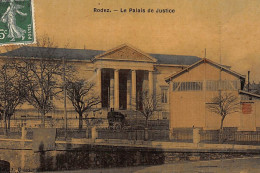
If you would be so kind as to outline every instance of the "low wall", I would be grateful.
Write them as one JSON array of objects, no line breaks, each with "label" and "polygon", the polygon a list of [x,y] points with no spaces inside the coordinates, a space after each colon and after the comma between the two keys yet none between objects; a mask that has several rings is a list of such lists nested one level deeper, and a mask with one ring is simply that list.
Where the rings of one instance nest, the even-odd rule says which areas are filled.
[{"label": "low wall", "polygon": [[15,171],[20,170],[27,172],[46,171],[58,171],[73,170],[97,168],[124,167],[133,166],[154,165],[158,165],[168,163],[175,163],[181,161],[209,160],[214,159],[220,159],[240,157],[248,156],[252,156],[255,154],[225,152],[221,153],[211,152],[188,152],[176,151],[172,152],[161,149],[131,147],[127,146],[101,145],[66,143],[56,142],[56,151],[34,152],[32,149],[32,141],[16,141],[0,139],[1,141],[0,156],[0,160],[4,160],[10,162],[11,170]]},{"label": "low wall", "polygon": [[32,149],[32,141],[27,141],[27,142],[11,140],[1,140],[0,156],[0,160],[4,160],[10,162],[11,170],[15,171],[20,170],[27,172],[44,171],[56,171],[83,169],[97,168],[116,167],[136,166],[141,165],[155,165],[164,163],[164,155],[162,151],[155,150],[143,151],[139,151],[133,148],[117,147],[109,146],[87,145],[78,145],[69,143],[65,144],[56,144],[56,151],[34,152]]}]

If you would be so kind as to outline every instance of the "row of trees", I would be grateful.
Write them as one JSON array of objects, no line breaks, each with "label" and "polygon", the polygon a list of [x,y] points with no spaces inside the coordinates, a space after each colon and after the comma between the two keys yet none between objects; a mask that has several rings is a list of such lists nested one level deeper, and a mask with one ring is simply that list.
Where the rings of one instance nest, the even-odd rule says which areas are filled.
[{"label": "row of trees", "polygon": [[7,129],[7,120],[8,122],[8,128],[10,128],[10,119],[13,114],[14,114],[16,107],[24,102],[26,94],[24,90],[23,89],[23,85],[24,85],[22,76],[18,75],[20,74],[15,73],[15,64],[11,62],[6,62],[1,66],[0,73],[0,110],[1,116],[4,120],[6,129]]},{"label": "row of trees", "polygon": [[[41,115],[42,120],[42,124],[44,127],[46,114],[55,108],[53,101],[55,99],[64,99],[63,93],[65,88],[67,93],[67,97],[71,102],[76,111],[79,115],[79,119],[80,123],[79,128],[82,128],[82,119],[83,113],[91,109],[95,105],[100,104],[100,98],[94,94],[94,84],[78,78],[74,76],[76,73],[71,66],[66,66],[66,70],[62,65],[61,60],[53,60],[40,58],[40,60],[30,59],[14,60],[16,59],[5,59],[0,67],[0,102],[1,118],[4,119],[6,132],[10,127],[10,118],[15,112],[16,108],[26,102],[36,108]],[[64,72],[67,74],[64,82],[63,78]]]},{"label": "row of trees", "polygon": [[[64,99],[64,88],[66,91],[67,97],[71,102],[76,111],[79,115],[79,119],[80,123],[79,128],[82,128],[82,119],[83,113],[88,111],[94,106],[100,103],[100,99],[94,92],[94,83],[92,83],[77,77],[77,72],[73,66],[69,65],[65,66],[61,57],[57,58],[53,56],[58,48],[52,40],[48,36],[44,36],[38,40],[36,47],[45,48],[35,52],[35,58],[20,56],[24,58],[11,58],[1,59],[0,66],[0,116],[4,121],[6,132],[10,127],[10,119],[12,115],[14,115],[16,108],[26,102],[38,110],[41,115],[42,121],[42,126],[44,126],[46,114],[53,110],[55,107],[53,101]],[[23,47],[24,50],[29,49],[29,47]],[[65,53],[62,57],[66,57]]]},{"label": "row of trees", "polygon": [[[88,111],[94,106],[100,104],[101,100],[98,95],[95,94],[94,89],[95,84],[85,80],[76,78],[77,73],[72,66],[66,65],[66,67],[61,64],[63,64],[61,60],[45,58],[37,59],[27,59],[4,59],[0,68],[0,104],[1,116],[5,123],[5,128],[6,130],[10,128],[10,119],[12,115],[14,115],[16,108],[26,102],[36,108],[41,115],[42,120],[42,124],[44,127],[46,114],[55,108],[53,101],[53,97],[58,100],[64,99],[64,89],[65,87],[67,97],[71,102],[75,110],[79,116],[79,128],[82,129],[83,118],[83,114]],[[145,90],[141,95],[142,105],[140,111],[146,120],[146,126],[148,126],[148,120],[159,107],[158,96],[151,95]],[[65,82],[64,79],[64,73],[65,77]]]}]

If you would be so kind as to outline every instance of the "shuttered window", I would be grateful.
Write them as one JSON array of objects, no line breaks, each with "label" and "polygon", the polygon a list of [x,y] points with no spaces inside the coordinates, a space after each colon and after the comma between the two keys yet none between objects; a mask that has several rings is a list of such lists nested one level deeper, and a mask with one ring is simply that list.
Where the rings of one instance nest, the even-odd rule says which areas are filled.
[{"label": "shuttered window", "polygon": [[192,81],[188,82],[173,82],[173,91],[201,91],[203,88],[203,82],[199,81],[194,82]]}]

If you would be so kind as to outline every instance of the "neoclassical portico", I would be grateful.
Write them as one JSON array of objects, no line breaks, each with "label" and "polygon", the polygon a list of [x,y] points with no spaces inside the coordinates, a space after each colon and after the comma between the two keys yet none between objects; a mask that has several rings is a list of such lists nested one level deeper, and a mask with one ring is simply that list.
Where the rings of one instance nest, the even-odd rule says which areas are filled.
[{"label": "neoclassical portico", "polygon": [[139,101],[138,99],[140,92],[148,90],[151,95],[153,92],[153,71],[144,70],[128,69],[99,68],[96,70],[97,76],[98,89],[100,90],[100,95],[102,99],[102,107],[113,108],[117,110],[121,109],[134,110],[138,107]]},{"label": "neoclassical portico", "polygon": [[93,59],[94,64],[96,69],[97,80],[97,84],[100,95],[102,99],[102,107],[113,108],[117,110],[121,109],[134,110],[138,107],[139,101],[139,96],[142,91],[149,91],[149,95],[153,93],[154,81],[154,64],[157,60],[140,51],[126,45],[121,46],[116,48],[99,55]]}]

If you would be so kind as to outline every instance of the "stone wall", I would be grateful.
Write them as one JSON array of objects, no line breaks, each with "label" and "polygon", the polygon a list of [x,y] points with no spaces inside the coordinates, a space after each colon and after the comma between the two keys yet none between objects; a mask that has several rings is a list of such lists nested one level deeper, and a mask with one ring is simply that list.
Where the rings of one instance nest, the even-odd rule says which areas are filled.
[{"label": "stone wall", "polygon": [[58,171],[88,169],[100,168],[121,167],[135,166],[152,165],[158,165],[168,163],[176,163],[184,161],[188,161],[209,160],[231,158],[248,156],[252,156],[253,154],[225,152],[226,153],[206,152],[176,152],[164,151],[162,150],[149,148],[121,147],[110,145],[105,146],[93,145],[83,145],[66,143],[56,143],[56,151],[34,152],[32,149],[32,142],[30,141],[24,143],[17,141],[5,141],[1,140],[0,159],[10,162],[11,170],[20,170],[28,172],[43,171]]}]

